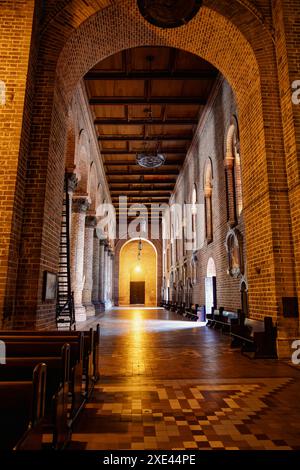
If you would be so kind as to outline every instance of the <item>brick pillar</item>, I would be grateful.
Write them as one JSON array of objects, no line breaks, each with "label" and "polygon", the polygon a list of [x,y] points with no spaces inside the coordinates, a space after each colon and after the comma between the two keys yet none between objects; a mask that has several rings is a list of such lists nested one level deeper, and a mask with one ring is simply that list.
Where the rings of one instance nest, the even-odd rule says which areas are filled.
[{"label": "brick pillar", "polygon": [[104,277],[105,269],[105,240],[101,240],[100,242],[99,253],[99,298],[101,311],[105,311],[104,287],[104,281],[105,275]]},{"label": "brick pillar", "polygon": [[100,247],[101,240],[100,242],[95,229],[93,240],[93,279],[92,298],[92,302],[95,308],[96,315],[102,311],[101,307],[100,296]]},{"label": "brick pillar", "polygon": [[72,289],[74,293],[75,313],[75,317],[76,321],[86,321],[86,310],[82,303],[82,295],[84,279],[83,269],[84,267],[84,252],[85,230],[85,224],[86,212],[89,206],[87,198],[82,197],[73,198],[72,213],[72,222],[71,245],[71,271]]},{"label": "brick pillar", "polygon": [[86,309],[86,313],[87,317],[94,316],[95,314],[95,307],[92,301],[93,277],[93,263],[94,241],[94,232],[96,224],[96,218],[93,216],[87,216],[85,220],[85,228],[84,251],[84,266],[83,270],[84,274],[84,284],[82,296],[82,302]]},{"label": "brick pillar", "polygon": [[[26,158],[26,153],[29,143],[29,124],[34,86],[26,90],[27,81],[34,83],[34,72],[30,67],[30,62],[35,54],[35,48],[31,48],[31,38],[38,46],[37,29],[37,22],[34,14],[35,4],[34,0],[8,0],[0,3],[0,45],[1,69],[0,78],[1,82],[0,111],[1,117],[0,138],[1,195],[0,199],[1,255],[0,274],[0,327],[2,322],[11,320],[11,316],[15,314],[16,299],[16,285],[18,265],[20,257],[20,244],[22,225],[22,213],[24,197],[24,184],[27,169]],[[32,328],[35,321],[35,303],[31,301],[29,309],[25,313],[24,302],[18,316],[18,322],[21,327],[28,323]]]}]

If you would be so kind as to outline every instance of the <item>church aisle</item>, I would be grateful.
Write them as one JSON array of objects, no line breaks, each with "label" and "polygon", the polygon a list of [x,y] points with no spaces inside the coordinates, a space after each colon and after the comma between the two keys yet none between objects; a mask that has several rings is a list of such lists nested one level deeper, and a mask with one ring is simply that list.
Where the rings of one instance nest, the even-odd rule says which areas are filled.
[{"label": "church aisle", "polygon": [[[101,378],[95,389],[92,400],[87,405],[74,430],[71,449],[102,450],[137,449],[239,449],[276,450],[300,449],[300,406],[298,398],[300,383],[300,371],[278,360],[252,360],[229,348],[229,338],[198,323],[184,321],[177,314],[159,309],[124,309],[112,309],[100,319],[101,329]],[[90,320],[80,328],[93,326],[98,320]]]}]

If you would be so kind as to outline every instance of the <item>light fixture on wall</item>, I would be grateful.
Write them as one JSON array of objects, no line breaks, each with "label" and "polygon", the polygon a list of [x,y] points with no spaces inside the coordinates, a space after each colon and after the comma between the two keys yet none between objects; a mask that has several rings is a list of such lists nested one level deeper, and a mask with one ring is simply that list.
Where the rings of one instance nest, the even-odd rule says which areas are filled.
[{"label": "light fixture on wall", "polygon": [[145,20],[154,25],[164,29],[169,28],[173,28],[182,26],[188,23],[198,12],[203,2],[202,0],[137,0],[138,6],[141,14],[145,19]]}]

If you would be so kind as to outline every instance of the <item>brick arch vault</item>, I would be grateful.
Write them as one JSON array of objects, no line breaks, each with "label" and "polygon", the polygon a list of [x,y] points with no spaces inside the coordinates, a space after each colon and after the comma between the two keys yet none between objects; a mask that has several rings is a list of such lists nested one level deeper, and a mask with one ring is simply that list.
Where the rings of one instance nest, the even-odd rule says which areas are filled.
[{"label": "brick arch vault", "polygon": [[[221,0],[217,2],[207,0],[197,16],[187,26],[169,30],[161,30],[149,24],[139,15],[135,0],[104,1],[102,10],[97,2],[88,2],[94,5],[89,7],[81,0],[58,3],[54,12],[50,9],[39,32],[40,47],[38,53],[32,54],[36,69],[36,84],[31,122],[30,147],[30,166],[28,166],[24,191],[22,238],[16,287],[15,323],[33,324],[38,328],[44,328],[54,323],[55,305],[41,302],[43,270],[57,271],[61,206],[63,185],[65,143],[67,136],[68,111],[75,87],[87,71],[102,59],[121,50],[137,46],[152,45],[170,46],[185,50],[200,56],[218,68],[233,88],[238,105],[242,162],[243,190],[249,286],[249,309],[252,316],[261,317],[267,314],[279,318],[283,339],[287,326],[282,314],[282,297],[296,296],[296,274],[300,270],[295,265],[291,210],[292,204],[287,190],[289,175],[285,156],[275,46],[269,21],[254,9],[251,2]],[[38,194],[34,214],[30,194]],[[42,127],[36,124],[43,121]]]}]

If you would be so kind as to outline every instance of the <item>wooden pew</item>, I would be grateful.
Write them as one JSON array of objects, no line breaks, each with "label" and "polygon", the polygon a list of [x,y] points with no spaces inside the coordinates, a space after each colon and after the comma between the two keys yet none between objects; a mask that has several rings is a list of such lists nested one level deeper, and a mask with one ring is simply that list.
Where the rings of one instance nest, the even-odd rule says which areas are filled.
[{"label": "wooden pew", "polygon": [[[6,342],[6,354],[8,358],[19,357],[42,357],[47,364],[47,357],[60,357],[62,348],[65,342],[65,337],[58,338],[53,336],[6,336],[1,335],[0,339]],[[79,336],[80,340],[69,337],[67,339],[70,349],[70,360],[69,389],[72,397],[71,410],[71,422],[75,420],[85,403],[86,397],[84,396],[83,379],[83,342],[84,338],[82,332]]]},{"label": "wooden pew", "polygon": [[237,323],[239,319],[240,311],[237,312],[226,310],[222,307],[218,310],[215,310],[213,316],[214,325],[212,326],[216,329],[220,329],[222,333],[230,333],[230,329],[232,324],[237,324]]},{"label": "wooden pew", "polygon": [[28,380],[32,375],[34,369],[39,362],[47,363],[47,384],[45,398],[45,420],[43,421],[44,431],[49,431],[53,434],[52,443],[53,448],[63,448],[70,438],[71,432],[68,417],[68,401],[70,365],[70,345],[64,344],[61,349],[61,356],[47,357],[35,357],[22,355],[10,357],[11,343],[6,343],[10,346],[7,349],[7,356],[5,365],[0,366],[0,381],[6,380],[10,381],[23,380]]},{"label": "wooden pew", "polygon": [[21,330],[0,330],[0,336],[36,336],[57,337],[62,340],[68,341],[70,337],[79,338],[80,341],[81,335],[84,335],[84,350],[83,355],[87,360],[91,360],[86,358],[92,354],[93,368],[93,380],[96,381],[99,379],[100,375],[99,363],[100,333],[100,324],[97,324],[95,330],[91,329],[87,331],[80,332],[76,331],[52,330],[41,331]]},{"label": "wooden pew", "polygon": [[[46,365],[40,362],[31,372],[31,376],[26,380],[0,381],[0,420],[1,424],[0,437],[0,450],[40,450],[42,446],[42,433],[41,424],[44,417],[46,382]],[[7,366],[1,365],[0,370]]]},{"label": "wooden pew", "polygon": [[198,321],[198,309],[199,305],[197,304],[192,304],[191,306],[185,309],[185,313],[184,316],[193,321]]},{"label": "wooden pew", "polygon": [[276,344],[277,328],[273,324],[272,318],[266,316],[263,321],[255,320],[247,318],[241,323],[232,325],[230,333],[232,339],[231,346],[232,348],[241,347],[242,353],[254,358],[277,358]]},{"label": "wooden pew", "polygon": [[[76,419],[86,400],[92,393],[94,386],[100,375],[99,363],[100,353],[100,325],[98,324],[95,331],[92,328],[88,331],[81,332],[73,331],[13,331],[9,330],[0,332],[0,337],[5,341],[14,341],[26,343],[40,342],[51,343],[62,343],[67,340],[72,347],[71,355],[70,390],[72,394],[72,401],[71,418],[72,422]],[[77,342],[79,346],[78,354],[74,353],[74,349],[72,345]],[[82,382],[84,376],[84,396],[83,398]]]},{"label": "wooden pew", "polygon": [[183,315],[184,314],[186,309],[186,305],[185,302],[182,302],[178,304],[176,312],[181,315]]}]

